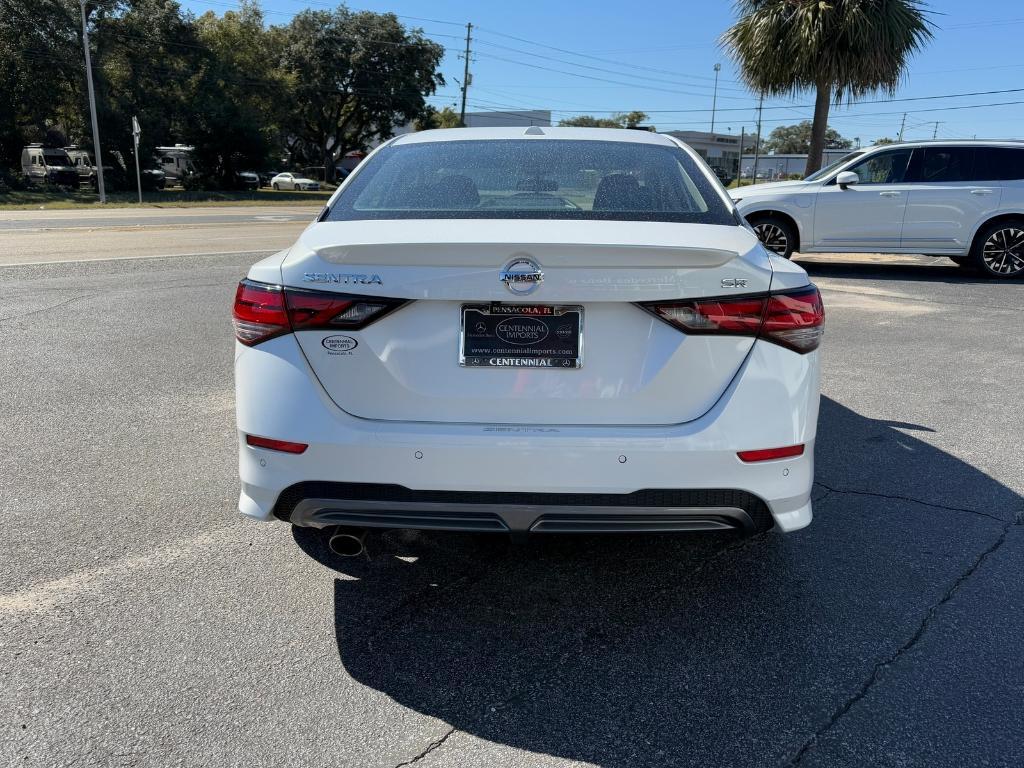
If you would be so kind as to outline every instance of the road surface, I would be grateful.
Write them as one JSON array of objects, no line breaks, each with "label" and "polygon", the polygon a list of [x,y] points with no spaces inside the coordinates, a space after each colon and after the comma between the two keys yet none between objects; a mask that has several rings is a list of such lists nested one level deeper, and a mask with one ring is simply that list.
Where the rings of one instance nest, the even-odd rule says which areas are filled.
[{"label": "road surface", "polygon": [[304,227],[315,218],[321,208],[286,206],[250,206],[242,207],[180,208],[154,209],[150,208],[73,211],[0,211],[0,266],[57,261],[83,261],[190,254],[271,253],[292,243]]},{"label": "road surface", "polygon": [[[262,253],[144,258],[108,239],[108,260],[1,267],[0,421],[5,441],[0,457],[0,765],[151,766],[157,765],[518,766],[1020,766],[1024,761],[1019,707],[1024,695],[1024,556],[1021,377],[1024,335],[1019,285],[988,283],[935,263],[806,262],[823,291],[828,315],[814,524],[802,532],[742,540],[715,536],[551,537],[515,549],[488,537],[402,532],[370,535],[368,559],[334,561],[316,536],[238,518],[230,308],[235,283]],[[286,239],[295,223],[258,225],[248,219],[233,231]],[[80,255],[68,244],[47,259]]]}]

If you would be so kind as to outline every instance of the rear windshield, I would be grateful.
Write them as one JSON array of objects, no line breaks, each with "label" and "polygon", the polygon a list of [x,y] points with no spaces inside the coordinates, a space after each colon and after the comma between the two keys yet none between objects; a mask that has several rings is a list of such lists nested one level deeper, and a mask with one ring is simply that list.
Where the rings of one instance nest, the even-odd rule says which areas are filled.
[{"label": "rear windshield", "polygon": [[386,147],[367,162],[330,208],[325,220],[477,218],[508,219],[629,220],[721,224],[736,223],[721,197],[688,154],[676,147],[627,142],[583,140],[512,139],[431,142]]}]

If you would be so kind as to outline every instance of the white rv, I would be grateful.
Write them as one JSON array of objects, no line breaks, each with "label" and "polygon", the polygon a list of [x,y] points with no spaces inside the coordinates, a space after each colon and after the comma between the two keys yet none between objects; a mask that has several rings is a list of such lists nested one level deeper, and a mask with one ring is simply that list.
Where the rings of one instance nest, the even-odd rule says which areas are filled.
[{"label": "white rv", "polygon": [[21,160],[23,174],[30,184],[42,185],[49,184],[74,187],[79,186],[79,174],[73,162],[64,149],[45,147],[41,144],[31,144],[23,148]]},{"label": "white rv", "polygon": [[192,155],[194,151],[194,147],[181,144],[176,144],[172,146],[156,147],[156,157],[157,167],[164,172],[167,185],[175,184],[182,185],[185,178],[195,171],[192,161]]}]

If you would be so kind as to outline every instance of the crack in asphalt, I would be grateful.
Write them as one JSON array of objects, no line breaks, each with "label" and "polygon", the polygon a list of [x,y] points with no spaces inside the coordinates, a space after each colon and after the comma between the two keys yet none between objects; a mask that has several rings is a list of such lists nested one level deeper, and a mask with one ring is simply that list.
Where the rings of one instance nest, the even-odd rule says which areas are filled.
[{"label": "crack in asphalt", "polygon": [[94,292],[87,294],[82,294],[67,299],[58,303],[41,308],[0,318],[0,323],[4,323],[9,321],[23,318],[56,309],[80,300],[91,298],[98,295],[103,292]]},{"label": "crack in asphalt", "polygon": [[798,766],[824,735],[834,727],[853,707],[867,696],[879,681],[884,671],[893,665],[919,642],[926,632],[940,609],[954,598],[959,589],[983,564],[992,555],[1004,545],[1012,528],[1024,524],[1024,511],[1016,513],[1014,520],[1004,522],[1003,530],[997,539],[977,557],[967,569],[956,578],[939,600],[928,608],[917,629],[904,643],[885,659],[876,663],[868,676],[851,696],[805,741],[794,755],[783,763],[784,768],[791,768]]},{"label": "crack in asphalt", "polygon": [[423,759],[431,752],[443,745],[457,730],[454,726],[441,737],[428,745],[424,750],[412,758],[397,764],[394,768],[401,768],[410,765]]},{"label": "crack in asphalt", "polygon": [[[721,557],[743,550],[763,541],[767,531],[729,543],[717,549],[696,566],[678,578],[691,579],[700,575]],[[488,711],[481,714],[478,720],[486,719],[488,712],[494,713],[522,700],[527,694],[557,684],[558,676],[535,680],[504,699],[488,705]],[[560,647],[555,655],[555,667],[562,668],[561,662],[574,653],[573,648],[581,639],[585,641],[593,636],[593,626],[575,634]],[[441,590],[429,590],[430,595],[448,592],[457,585],[475,584],[494,571],[490,567],[474,572],[467,573]],[[439,748],[459,729],[452,727],[445,735],[430,744],[425,750],[406,762],[399,763],[395,768],[412,764],[422,759],[431,752]],[[411,606],[420,611],[423,607],[423,602],[416,599],[428,591],[422,590],[403,601],[386,614],[386,618],[394,618],[406,608]],[[616,622],[626,634],[644,623],[643,617],[635,616],[633,622],[620,620]],[[649,594],[653,597],[678,588],[680,582],[676,579]],[[372,638],[378,636],[385,628],[379,625],[367,644],[372,645]],[[602,626],[608,626],[606,617],[599,622],[590,622]]]},{"label": "crack in asphalt", "polygon": [[[648,594],[647,603],[652,598],[679,587],[679,580],[696,578],[720,558],[748,548],[764,540],[766,532],[758,534],[728,544],[716,550],[695,567],[684,574]],[[602,617],[599,621],[593,622],[562,644],[555,655],[554,668],[563,669],[562,662],[574,653],[574,647],[578,642],[594,638],[595,627],[609,627],[608,617]],[[558,684],[558,674],[540,679],[535,679],[531,684],[524,686],[506,698],[489,705],[489,712],[496,712],[522,700],[528,693],[551,687]],[[621,631],[620,637],[625,635],[643,625],[645,621],[644,617],[634,615],[632,621],[619,619],[614,621]],[[605,641],[611,640],[611,636],[604,636]],[[482,717],[487,718],[487,712]]]},{"label": "crack in asphalt", "polygon": [[[211,283],[195,283],[172,281],[151,283],[140,287],[124,288],[112,291],[108,290],[95,291],[91,293],[77,295],[51,305],[0,318],[0,323],[16,320],[57,309],[78,301],[84,300],[104,295],[130,294],[142,291],[154,291],[187,288],[218,287],[222,286],[221,282]],[[69,289],[54,288],[46,290],[56,291]]]},{"label": "crack in asphalt", "polygon": [[[951,511],[972,513],[1004,524],[1003,531],[997,542],[990,547],[958,578],[937,603],[929,608],[917,631],[893,655],[875,665],[869,677],[832,717],[805,742],[797,753],[784,765],[796,766],[824,734],[831,728],[859,701],[870,692],[884,669],[891,665],[920,640],[937,611],[954,596],[961,584],[977,570],[987,557],[1001,547],[1012,526],[1021,523],[1021,519],[1009,522],[978,510],[934,504],[911,497],[837,488],[815,481],[825,492],[816,504],[835,494],[863,495],[909,502]],[[464,572],[440,589],[427,587],[409,595],[380,617],[373,632],[365,641],[371,651],[375,640],[392,629],[407,611],[420,612],[427,603],[435,604],[454,590],[474,586],[494,571],[489,567],[475,569],[473,561],[463,560]],[[763,541],[766,534],[762,533],[729,543],[717,549],[679,578],[689,580],[698,577],[721,558],[749,548]],[[480,721],[523,700],[531,694],[558,684],[558,675],[534,680],[499,701],[491,703],[478,717]],[[573,654],[577,645],[592,637],[593,627],[589,626],[568,639],[554,654],[554,668],[562,668],[562,662]],[[394,766],[398,768],[419,762],[441,747],[460,729],[453,726],[439,738],[431,742],[417,755]],[[644,624],[642,614],[615,621],[620,634],[627,634]],[[651,592],[650,597],[655,597],[669,590],[678,588],[679,579]],[[605,617],[601,625],[605,629],[608,625]]]},{"label": "crack in asphalt", "polygon": [[814,503],[818,503],[832,494],[844,494],[866,496],[908,502],[953,512],[964,512],[987,518],[1000,523],[1007,523],[1005,519],[995,515],[972,508],[948,506],[911,497],[906,496],[851,489],[844,489],[834,488],[822,482],[815,480],[814,484],[819,486],[827,491],[826,495],[816,500]]}]

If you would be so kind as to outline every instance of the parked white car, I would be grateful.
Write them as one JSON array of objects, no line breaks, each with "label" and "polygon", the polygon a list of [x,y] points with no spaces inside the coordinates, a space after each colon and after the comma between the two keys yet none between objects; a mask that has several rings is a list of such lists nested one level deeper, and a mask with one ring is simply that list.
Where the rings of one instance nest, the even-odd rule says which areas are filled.
[{"label": "parked white car", "polygon": [[1024,276],[1024,141],[940,141],[888,145],[854,153],[802,181],[746,186],[729,191],[743,214],[768,249],[788,258],[794,251],[916,253],[948,257],[959,264],[977,268],[990,277],[1005,278]]},{"label": "parked white car", "polygon": [[359,554],[366,528],[410,528],[521,533],[798,529],[810,522],[823,312],[820,295],[800,267],[765,250],[742,220],[711,171],[693,151],[671,137],[640,131],[532,127],[427,131],[400,136],[371,153],[291,248],[254,265],[238,288],[234,305],[236,394],[242,514],[330,530],[330,547],[339,554]]},{"label": "parked white car", "polygon": [[276,174],[271,181],[271,185],[274,190],[292,190],[317,191],[321,188],[319,182],[288,172]]}]

